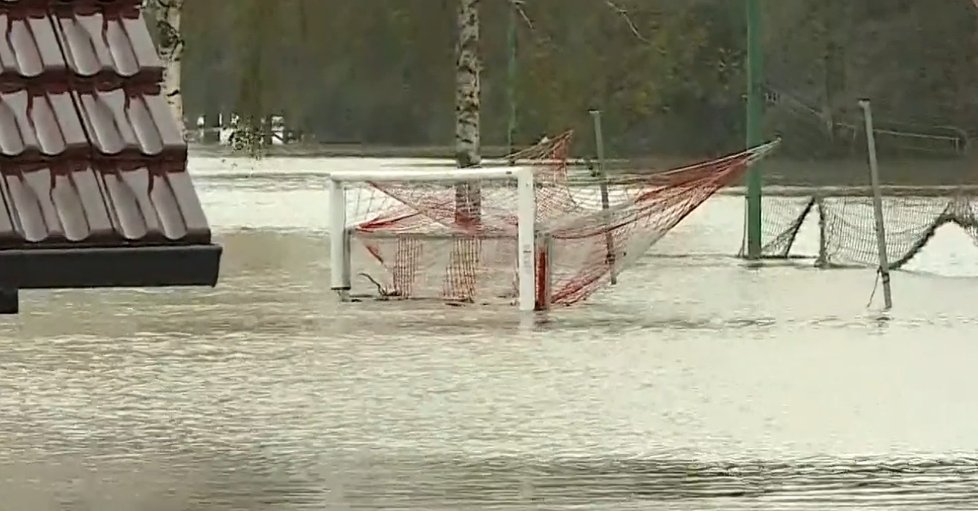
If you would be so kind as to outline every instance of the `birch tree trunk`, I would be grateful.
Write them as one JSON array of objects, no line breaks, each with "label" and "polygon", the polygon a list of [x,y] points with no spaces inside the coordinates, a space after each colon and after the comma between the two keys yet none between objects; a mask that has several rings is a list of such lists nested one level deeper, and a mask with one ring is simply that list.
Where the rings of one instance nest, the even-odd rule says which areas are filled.
[{"label": "birch tree trunk", "polygon": [[[480,65],[479,52],[479,0],[459,0],[457,23],[458,37],[456,72],[456,161],[459,169],[480,165]],[[456,222],[460,224],[470,224],[478,222],[481,211],[481,194],[477,183],[467,183],[456,186]]]},{"label": "birch tree trunk", "polygon": [[181,31],[181,17],[184,0],[152,0],[156,16],[156,26],[159,39],[159,52],[164,65],[163,88],[164,94],[178,122],[181,132],[184,133],[186,128],[183,115],[183,102],[181,86],[181,62],[184,46]]}]

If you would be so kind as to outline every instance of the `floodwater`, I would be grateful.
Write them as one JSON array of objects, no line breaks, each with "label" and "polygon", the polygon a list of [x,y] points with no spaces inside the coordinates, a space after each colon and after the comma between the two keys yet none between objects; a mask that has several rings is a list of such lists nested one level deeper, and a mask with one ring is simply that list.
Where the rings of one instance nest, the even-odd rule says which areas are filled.
[{"label": "floodwater", "polygon": [[[25,292],[20,317],[2,319],[0,391],[0,493],[9,509],[53,510],[316,509],[480,510],[485,509],[692,510],[719,509],[975,509],[978,505],[978,332],[975,309],[978,251],[967,236],[949,227],[893,282],[895,309],[887,320],[866,306],[874,287],[873,270],[815,270],[807,260],[750,269],[735,258],[742,232],[742,198],[716,197],[673,232],[616,285],[576,308],[558,310],[530,324],[511,310],[386,303],[338,304],[328,291],[325,193],[320,175],[331,167],[394,165],[372,160],[265,160],[256,169],[240,162],[200,158],[191,160],[207,211],[225,251],[222,280],[216,289]],[[801,243],[814,254],[815,236],[807,227]]]}]

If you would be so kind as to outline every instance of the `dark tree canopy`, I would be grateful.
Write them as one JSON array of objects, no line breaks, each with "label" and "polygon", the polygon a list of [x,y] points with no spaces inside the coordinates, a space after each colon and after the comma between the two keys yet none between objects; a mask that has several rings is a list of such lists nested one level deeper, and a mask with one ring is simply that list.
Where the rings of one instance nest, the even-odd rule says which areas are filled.
[{"label": "dark tree canopy", "polygon": [[[455,0],[185,0],[183,27],[185,42],[183,86],[187,118],[233,111],[246,118],[281,113],[311,141],[397,145],[451,145],[454,129]],[[745,34],[744,0],[617,0],[639,34],[603,0],[524,0],[523,7],[531,25],[521,20],[519,39],[519,142],[524,143],[570,128],[588,129],[588,108],[602,108],[610,145],[618,154],[659,152],[718,153],[744,144]],[[908,129],[931,130],[946,126],[972,133],[978,125],[978,11],[970,0],[763,0],[769,133],[830,146],[834,138],[845,137],[858,97],[872,97],[882,121]],[[482,0],[483,139],[486,146],[505,143],[507,122],[507,46],[508,0]]]}]

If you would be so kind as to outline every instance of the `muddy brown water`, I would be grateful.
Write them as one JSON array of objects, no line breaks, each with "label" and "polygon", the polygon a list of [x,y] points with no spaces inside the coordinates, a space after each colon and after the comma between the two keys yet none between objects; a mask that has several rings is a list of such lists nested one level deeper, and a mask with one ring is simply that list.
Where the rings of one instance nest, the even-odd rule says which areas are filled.
[{"label": "muddy brown water", "polygon": [[[585,304],[527,321],[507,308],[451,308],[433,304],[367,303],[341,306],[329,293],[322,172],[335,167],[398,164],[373,160],[269,160],[257,167],[226,160],[199,158],[192,161],[205,206],[226,252],[221,283],[216,289],[26,292],[20,317],[2,319],[0,391],[0,494],[11,509],[446,509],[910,509],[975,509],[978,505],[978,323],[975,312],[978,253],[970,239],[951,228],[942,231],[908,270],[894,275],[895,309],[886,321],[866,306],[875,281],[872,270],[815,270],[807,260],[750,269],[734,257],[741,239],[742,199],[717,196],[663,241],[615,286]],[[814,233],[807,228],[802,250],[814,251]]]}]

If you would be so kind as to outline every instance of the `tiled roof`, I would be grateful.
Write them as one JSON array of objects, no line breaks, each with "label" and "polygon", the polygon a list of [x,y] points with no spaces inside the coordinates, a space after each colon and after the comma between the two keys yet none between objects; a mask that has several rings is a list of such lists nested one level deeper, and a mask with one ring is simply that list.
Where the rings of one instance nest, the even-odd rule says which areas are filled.
[{"label": "tiled roof", "polygon": [[210,231],[186,168],[186,142],[161,90],[162,68],[137,0],[0,0],[0,153],[0,249],[39,246],[89,246],[209,244]]},{"label": "tiled roof", "polygon": [[65,61],[72,73],[79,77],[113,79],[119,77],[127,78],[138,77],[146,81],[157,82],[162,79],[163,68],[137,2],[124,0],[93,2],[89,0],[55,8],[54,24],[56,33],[63,49]]}]

